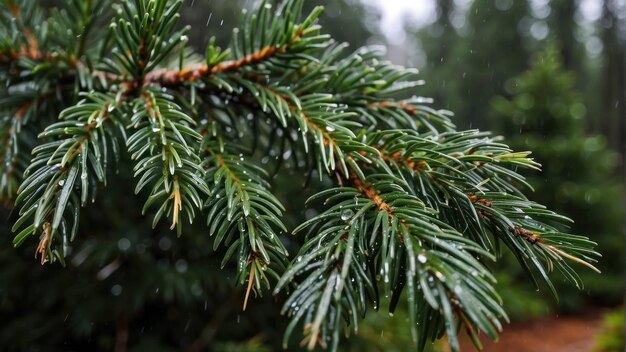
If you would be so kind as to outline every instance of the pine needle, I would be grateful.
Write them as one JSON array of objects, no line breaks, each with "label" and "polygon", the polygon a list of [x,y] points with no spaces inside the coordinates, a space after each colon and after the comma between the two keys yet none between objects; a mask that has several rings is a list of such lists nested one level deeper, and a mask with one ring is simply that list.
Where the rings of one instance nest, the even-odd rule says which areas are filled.
[{"label": "pine needle", "polygon": [[248,284],[244,301],[243,307],[243,311],[247,310],[246,309],[249,296],[249,294],[251,290],[253,284],[255,272],[255,268],[254,263],[252,263],[249,277]]}]

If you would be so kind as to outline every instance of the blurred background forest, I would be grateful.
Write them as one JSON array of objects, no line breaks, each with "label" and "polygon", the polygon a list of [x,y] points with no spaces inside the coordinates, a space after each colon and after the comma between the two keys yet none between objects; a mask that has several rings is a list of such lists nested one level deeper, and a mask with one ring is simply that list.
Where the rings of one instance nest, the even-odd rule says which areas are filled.
[{"label": "blurred background forest", "polygon": [[[311,1],[306,6],[322,4],[327,8],[320,21],[325,31],[353,47],[381,44],[388,46],[388,58],[395,63],[419,68],[425,83],[414,94],[432,99],[433,106],[453,111],[458,129],[480,128],[500,134],[517,150],[533,150],[536,160],[543,165],[543,172],[526,174],[535,190],[530,197],[576,220],[570,231],[588,236],[599,244],[601,276],[580,268],[586,286],[580,290],[557,278],[560,301],[556,302],[545,287],[536,288],[507,253],[493,268],[506,306],[516,324],[543,319],[578,318],[595,323],[589,347],[599,351],[623,351],[624,245],[624,198],[623,191],[626,120],[626,0],[421,0],[389,1],[363,0]],[[4,322],[0,334],[1,350],[88,350],[143,351],[162,350],[268,351],[278,349],[287,320],[279,316],[281,297],[254,298],[245,313],[241,311],[244,289],[235,285],[233,265],[220,270],[221,254],[213,252],[207,230],[201,226],[178,239],[166,227],[150,230],[150,216],[140,216],[140,201],[133,196],[131,175],[120,173],[114,187],[100,196],[96,206],[84,212],[83,236],[73,245],[73,253],[65,268],[57,264],[42,266],[32,258],[36,243],[14,250],[8,224],[14,221],[10,203],[0,207],[4,219],[0,241],[0,318]],[[189,36],[196,50],[203,51],[211,34],[226,47],[233,27],[237,26],[240,8],[254,6],[257,1],[209,0],[186,0],[181,23],[193,26]],[[385,312],[369,315],[358,336],[345,343],[345,350],[405,351],[413,346],[401,311],[391,317]],[[316,210],[303,210],[303,187],[284,176],[275,178],[274,187],[284,190],[288,213],[311,218]],[[299,239],[285,236],[288,248],[297,249]],[[306,186],[304,194],[314,193],[315,184]],[[298,220],[287,218],[285,223],[294,225]],[[445,349],[445,343],[432,347]]]}]

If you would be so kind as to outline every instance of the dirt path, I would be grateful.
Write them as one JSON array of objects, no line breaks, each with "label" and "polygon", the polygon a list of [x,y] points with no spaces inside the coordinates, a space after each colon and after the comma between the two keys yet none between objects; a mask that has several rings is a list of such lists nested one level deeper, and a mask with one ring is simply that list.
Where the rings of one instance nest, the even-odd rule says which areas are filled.
[{"label": "dirt path", "polygon": [[[484,335],[481,339],[485,352],[586,352],[592,351],[596,336],[599,330],[601,318],[599,313],[585,316],[548,317],[522,322],[515,322],[504,327],[499,343],[493,343]],[[476,350],[468,339],[464,337],[461,342],[461,350],[465,352]]]}]

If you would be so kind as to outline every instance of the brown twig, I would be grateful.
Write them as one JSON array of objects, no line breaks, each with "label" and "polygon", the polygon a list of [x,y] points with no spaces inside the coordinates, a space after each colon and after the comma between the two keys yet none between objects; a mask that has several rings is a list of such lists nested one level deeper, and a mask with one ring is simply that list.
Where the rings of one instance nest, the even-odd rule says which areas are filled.
[{"label": "brown twig", "polygon": [[375,188],[361,180],[360,178],[353,174],[351,174],[350,180],[357,190],[368,198],[375,203],[379,211],[386,211],[391,218],[392,215],[392,209],[380,196],[378,192]]},{"label": "brown twig", "polygon": [[514,236],[518,236],[533,244],[537,243],[541,243],[545,242],[545,240],[537,236],[537,234],[531,231],[525,229],[522,227],[518,226],[511,230]]},{"label": "brown twig", "polygon": [[157,83],[162,86],[171,86],[180,84],[184,82],[194,81],[213,74],[221,72],[226,72],[239,69],[243,66],[250,65],[263,61],[271,57],[278,52],[284,52],[285,48],[281,49],[275,46],[268,46],[259,51],[244,57],[238,60],[231,60],[225,61],[213,66],[204,65],[200,65],[193,67],[184,68],[180,70],[161,69],[148,74],[145,79],[145,83]]},{"label": "brown twig", "polygon": [[370,109],[371,108],[394,108],[403,110],[411,115],[416,115],[417,113],[417,108],[414,106],[406,102],[405,102],[404,102],[382,101],[384,102],[380,102],[369,104]]},{"label": "brown twig", "polygon": [[[152,83],[162,86],[175,86],[207,77],[213,74],[234,71],[246,66],[256,64],[271,58],[277,54],[286,52],[303,34],[303,29],[297,31],[289,42],[282,46],[269,45],[240,59],[224,61],[211,66],[205,64],[184,68],[180,70],[174,69],[161,69],[150,72],[136,80],[110,73],[98,71],[93,71],[93,75],[99,75],[110,81],[122,84],[128,92],[133,91],[141,86],[145,86]],[[28,28],[25,33],[29,46],[6,52],[0,52],[0,62],[8,63],[25,58],[35,61],[45,61],[56,62],[64,59],[49,53],[40,51],[36,39]],[[139,50],[139,71],[143,70],[146,64],[145,59],[146,55],[145,46],[142,40]],[[72,57],[66,59],[73,66],[79,65],[76,58]],[[19,15],[19,9],[15,9]]]},{"label": "brown twig", "polygon": [[151,72],[145,78],[144,84],[155,83],[164,86],[174,86],[186,82],[194,81],[214,74],[238,70],[244,66],[252,65],[266,60],[277,54],[286,52],[290,46],[298,40],[303,35],[303,30],[298,30],[288,43],[281,47],[273,45],[267,46],[259,50],[240,59],[224,61],[215,65],[211,66],[205,64],[192,67],[184,68],[180,70],[163,69]]}]

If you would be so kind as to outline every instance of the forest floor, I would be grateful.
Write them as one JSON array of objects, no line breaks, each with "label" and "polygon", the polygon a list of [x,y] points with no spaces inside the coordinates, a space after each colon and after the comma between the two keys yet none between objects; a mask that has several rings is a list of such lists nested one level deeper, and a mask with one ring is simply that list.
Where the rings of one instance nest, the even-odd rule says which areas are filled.
[{"label": "forest floor", "polygon": [[[599,331],[601,323],[601,312],[594,312],[579,316],[553,316],[543,317],[526,321],[517,321],[505,326],[500,336],[499,342],[495,343],[490,340],[482,334],[481,341],[484,347],[483,352],[525,352],[529,351],[538,352],[587,352],[592,351],[595,344],[595,339]],[[461,351],[467,351],[475,350],[469,338],[463,337],[461,341]]]}]

